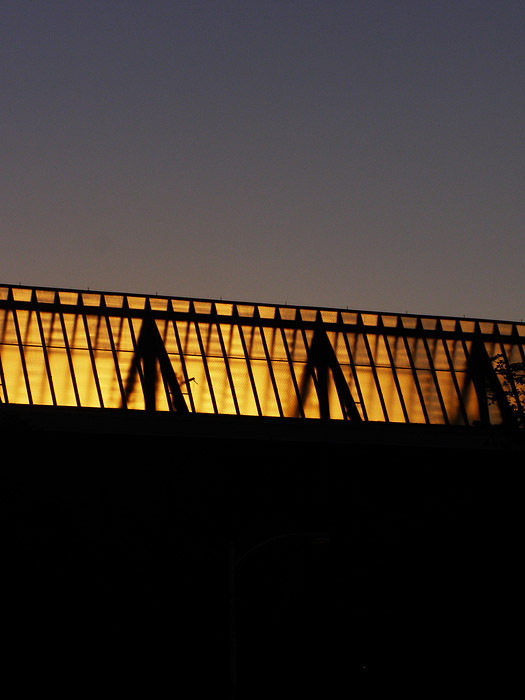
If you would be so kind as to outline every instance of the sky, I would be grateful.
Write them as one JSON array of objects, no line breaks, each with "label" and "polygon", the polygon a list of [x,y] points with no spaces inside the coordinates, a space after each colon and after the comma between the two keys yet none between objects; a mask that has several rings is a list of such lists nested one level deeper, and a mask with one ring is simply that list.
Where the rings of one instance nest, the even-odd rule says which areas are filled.
[{"label": "sky", "polygon": [[377,311],[514,320],[525,319],[525,1],[515,0],[1,0],[0,11],[0,283]]}]

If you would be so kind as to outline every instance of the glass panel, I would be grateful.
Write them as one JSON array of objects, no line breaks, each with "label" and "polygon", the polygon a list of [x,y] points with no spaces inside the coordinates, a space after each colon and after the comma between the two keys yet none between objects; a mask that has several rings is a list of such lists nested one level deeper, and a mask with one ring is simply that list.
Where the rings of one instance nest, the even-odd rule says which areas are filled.
[{"label": "glass panel", "polygon": [[[208,359],[208,366],[210,373],[218,412],[232,414],[236,413],[235,404],[228,375],[226,369],[226,364],[223,359],[215,358]],[[231,369],[231,365],[227,366]]]},{"label": "glass panel", "polygon": [[126,299],[128,305],[130,309],[137,309],[141,310],[145,308],[145,297],[127,296]]},{"label": "glass panel", "polygon": [[461,395],[466,409],[469,425],[479,423],[480,419],[479,408],[479,404],[473,383],[467,373],[460,373],[458,377]]},{"label": "glass panel", "polygon": [[359,393],[357,387],[350,364],[348,363],[341,362],[340,365],[349,388],[352,399],[362,418],[364,419],[363,408],[360,403]]},{"label": "glass panel", "polygon": [[386,367],[378,367],[377,372],[378,378],[382,393],[387,409],[389,420],[396,422],[405,422],[405,419],[394,378],[394,375],[391,369]]},{"label": "glass panel", "polygon": [[427,345],[431,360],[431,366],[433,366],[435,370],[448,370],[449,366],[448,360],[445,353],[442,340],[438,338],[427,338]]},{"label": "glass panel", "polygon": [[42,346],[41,344],[33,346],[24,346],[24,354],[28,376],[32,399],[35,404],[40,404],[49,405],[53,403],[46,367],[45,358]]},{"label": "glass panel", "polygon": [[499,343],[493,342],[486,342],[485,345],[485,349],[489,358],[491,358],[495,355],[501,352],[501,346]]},{"label": "glass panel", "polygon": [[403,399],[410,423],[425,423],[425,417],[412,370],[405,367],[396,369],[398,379],[400,386]]},{"label": "glass panel", "polygon": [[417,325],[417,317],[407,316],[400,316],[404,328],[408,330],[409,329],[415,329]]},{"label": "glass panel", "polygon": [[355,312],[342,311],[342,319],[344,324],[354,325],[357,324],[358,316],[359,315]]},{"label": "glass panel", "polygon": [[386,349],[384,337],[376,335],[368,335],[367,337],[373,362],[377,366],[390,366],[390,360]]},{"label": "glass panel", "polygon": [[151,309],[157,311],[166,311],[168,306],[168,300],[164,298],[152,297],[148,297]]},{"label": "glass panel", "polygon": [[469,333],[474,332],[475,328],[475,321],[471,320],[460,319],[460,325],[463,332]]},{"label": "glass panel", "polygon": [[80,397],[81,406],[86,407],[100,407],[100,401],[97,392],[92,368],[91,359],[88,351],[78,348],[73,348],[72,353],[73,365],[78,389]]},{"label": "glass panel", "polygon": [[328,338],[331,344],[337,359],[340,365],[344,364],[349,362],[349,359],[344,335],[340,332],[331,332],[327,334]]},{"label": "glass panel", "polygon": [[290,366],[287,361],[273,361],[272,366],[282,408],[285,416],[296,417],[300,415],[298,408],[298,400],[294,389]]},{"label": "glass panel", "polygon": [[293,367],[300,393],[301,402],[304,412],[306,418],[320,418],[319,400],[315,385],[311,373],[304,362],[294,362]]},{"label": "glass panel", "polygon": [[[521,362],[522,358],[519,347],[508,343],[504,343],[503,346],[508,362],[511,363]],[[496,345],[494,354],[489,354],[489,357],[494,356],[492,355],[502,351],[496,349],[497,347]]]},{"label": "glass panel", "polygon": [[196,412],[209,413],[214,413],[214,408],[205,372],[204,364],[200,355],[185,355],[184,359],[186,366],[192,394],[195,404],[195,408]]},{"label": "glass panel", "polygon": [[1,340],[2,343],[10,344],[18,346],[18,338],[16,332],[16,328],[14,320],[14,316],[12,311],[6,311],[3,321]]},{"label": "glass panel", "polygon": [[234,358],[230,360],[230,368],[232,375],[241,415],[257,415],[258,413],[254,395],[249,376],[247,364],[245,360],[240,358]]},{"label": "glass panel", "polygon": [[232,316],[233,310],[233,304],[231,303],[217,303],[216,301],[215,306],[218,315],[231,316]]},{"label": "glass panel", "polygon": [[424,330],[436,330],[437,320],[436,318],[421,317],[421,325]]},{"label": "glass panel", "polygon": [[281,319],[286,320],[293,320],[296,318],[296,314],[297,310],[293,307],[288,307],[284,306],[286,307],[279,307],[279,312]]},{"label": "glass panel", "polygon": [[125,374],[122,374],[126,396],[126,400],[125,404],[129,409],[136,410],[145,410],[145,402],[143,390],[139,375],[137,371],[133,371],[132,358],[132,354],[118,353],[118,361],[122,373],[127,363],[130,364]]},{"label": "glass panel", "polygon": [[399,336],[387,336],[384,342],[388,342],[394,365],[398,369],[410,369],[410,364],[403,339]]},{"label": "glass panel", "polygon": [[15,301],[24,301],[26,302],[31,300],[32,293],[32,289],[12,287],[13,297]]},{"label": "glass panel", "polygon": [[[354,401],[357,406],[359,399],[359,393],[358,393],[349,358],[344,334],[342,333],[328,334],[335,352],[336,358],[341,369]],[[353,338],[353,336],[348,337]]]},{"label": "glass panel", "polygon": [[385,421],[385,416],[380,401],[371,367],[360,366],[356,368],[356,372],[361,389],[366,412],[370,421]]},{"label": "glass panel", "polygon": [[103,403],[106,408],[117,408],[121,406],[122,401],[115,364],[112,352],[97,349],[95,352],[95,361],[97,373],[101,389],[103,399]]},{"label": "glass panel", "polygon": [[194,301],[193,304],[196,313],[201,314],[205,314],[207,315],[211,313],[211,302],[205,301]]},{"label": "glass panel", "polygon": [[255,306],[253,305],[236,304],[237,311],[240,317],[253,317],[255,308]]},{"label": "glass panel", "polygon": [[511,335],[513,330],[513,324],[507,323],[499,323],[497,324],[499,332],[503,335]]},{"label": "glass panel", "polygon": [[117,361],[126,397],[125,404],[119,396],[118,403],[118,407],[124,405],[131,409],[140,410],[144,409],[144,399],[142,387],[138,373],[134,363],[134,353],[130,351],[121,350],[117,350]]},{"label": "glass panel", "polygon": [[228,357],[233,358],[245,358],[238,326],[229,324],[221,324],[221,330],[226,351]]},{"label": "glass panel", "polygon": [[163,342],[164,347],[168,355],[174,354],[178,355],[178,348],[176,340],[175,333],[172,323],[161,319],[156,319],[156,325]]},{"label": "glass panel", "polygon": [[217,405],[218,412],[224,414],[235,414],[236,412],[230,385],[228,378],[224,359],[217,357],[208,357],[207,362],[214,394]]},{"label": "glass panel", "polygon": [[117,295],[105,294],[104,299],[106,306],[110,308],[123,308],[124,297],[121,295]]},{"label": "glass panel", "polygon": [[169,411],[170,407],[168,403],[168,396],[169,388],[164,382],[159,369],[158,381],[156,386],[155,399],[155,410],[160,411]]},{"label": "glass panel", "polygon": [[[306,362],[307,358],[306,348],[305,347],[301,332],[299,330],[291,329],[284,329],[287,345],[291,358],[295,361]],[[310,343],[313,332],[309,330],[306,335],[309,343]]]},{"label": "glass panel", "polygon": [[250,327],[244,326],[242,330],[249,358],[253,360],[256,359],[265,359],[265,354],[259,327]]},{"label": "glass panel", "polygon": [[312,322],[316,320],[317,315],[317,311],[314,309],[301,309],[300,311],[302,320],[306,322]]},{"label": "glass panel", "polygon": [[417,370],[417,374],[418,382],[422,392],[423,400],[429,420],[430,424],[442,424],[445,422],[437,393],[435,384],[431,372],[426,370]]},{"label": "glass panel", "polygon": [[464,424],[464,420],[456,389],[454,384],[452,371],[451,373],[449,370],[437,371],[437,379],[445,407],[447,416],[450,424],[455,425],[460,425]]},{"label": "glass panel", "polygon": [[173,299],[171,301],[173,311],[186,313],[189,311],[189,307],[190,303],[189,300],[185,300]]},{"label": "glass panel", "polygon": [[329,410],[329,414],[331,419],[338,420],[342,420],[344,417],[343,411],[335,382],[334,382],[332,373],[330,372],[328,376],[328,388]]},{"label": "glass panel", "polygon": [[452,340],[446,340],[446,344],[453,367],[456,372],[461,371],[465,371],[467,367],[467,362],[463,345],[460,341],[454,339]]},{"label": "glass panel", "polygon": [[35,313],[30,311],[22,310],[17,310],[17,316],[21,338],[23,345],[41,345],[41,339],[38,327],[38,321]]},{"label": "glass panel", "polygon": [[36,290],[36,298],[39,303],[53,303],[55,299],[55,290]]},{"label": "glass panel", "polygon": [[102,316],[95,316],[89,315],[84,317],[85,319],[92,348],[95,348],[95,354],[97,350],[110,350],[110,342],[105,321]]},{"label": "glass panel", "polygon": [[[48,347],[48,358],[54,390],[58,406],[75,406],[77,402],[74,391],[74,387],[66,351],[64,347]],[[54,337],[58,337],[58,332],[56,332]],[[57,327],[56,323],[53,328]]]},{"label": "glass panel", "polygon": [[497,325],[492,322],[486,322],[480,321],[479,323],[480,329],[482,333],[491,334],[498,330],[494,327]]},{"label": "glass panel", "polygon": [[356,334],[348,336],[350,350],[356,366],[370,366],[370,360],[362,334]]},{"label": "glass panel", "polygon": [[443,330],[448,332],[452,332],[455,330],[456,326],[456,319],[442,318],[440,320],[441,326]]},{"label": "glass panel", "polygon": [[223,353],[220,344],[219,336],[215,324],[207,323],[199,323],[198,325],[204,349],[204,352],[207,358],[216,357],[222,357]]},{"label": "glass panel", "polygon": [[76,404],[71,377],[60,320],[58,314],[49,312],[41,312],[40,316],[45,345],[47,350],[47,355],[50,368],[51,379],[55,393],[56,400],[58,405],[67,405],[71,406]]},{"label": "glass panel", "polygon": [[198,355],[200,358],[201,352],[196,333],[194,324],[187,321],[177,321],[176,324],[184,354],[193,355]]},{"label": "glass panel", "polygon": [[381,319],[385,327],[397,327],[398,321],[398,316],[390,315],[381,315]]},{"label": "glass panel", "polygon": [[24,377],[22,361],[17,337],[13,312],[8,311],[3,314],[0,341],[0,350],[2,354],[2,364],[4,373],[5,385],[3,389],[4,398],[10,402],[26,404],[29,402],[29,398]]},{"label": "glass panel", "polygon": [[86,348],[88,347],[83,324],[82,319],[78,314],[63,314],[63,320],[68,342],[70,348]]},{"label": "glass panel", "polygon": [[100,306],[101,296],[100,294],[88,293],[82,293],[82,300],[85,306]]},{"label": "glass panel", "polygon": [[271,379],[270,370],[265,360],[251,360],[251,367],[263,416],[279,416],[278,406],[274,390]]},{"label": "glass panel", "polygon": [[267,306],[257,306],[258,309],[260,317],[266,319],[273,319],[275,316],[275,307]]},{"label": "glass panel", "polygon": [[326,323],[335,323],[337,320],[337,311],[327,310],[321,310],[321,313],[322,321]]},{"label": "glass panel", "polygon": [[180,376],[179,384],[183,397],[188,409],[192,410],[191,407],[191,402],[193,399],[193,388],[195,380],[192,376],[188,375],[188,379],[187,383],[182,370],[182,362],[178,366],[175,362],[175,367],[179,366],[179,371],[176,370],[178,379]]},{"label": "glass panel", "polygon": [[417,337],[409,337],[407,341],[412,361],[416,369],[427,369],[429,366],[428,357],[424,343],[422,339]]},{"label": "glass panel", "polygon": [[69,291],[59,291],[58,293],[60,302],[61,304],[70,305],[78,305],[78,293]]},{"label": "glass panel", "polygon": [[283,343],[280,329],[274,328],[263,328],[262,331],[264,334],[269,354],[272,360],[287,360],[286,350]]},{"label": "glass panel", "polygon": [[130,328],[126,318],[110,317],[109,322],[110,320],[111,333],[116,350],[119,350],[133,352],[133,345]]},{"label": "glass panel", "polygon": [[21,357],[18,346],[9,345],[2,348],[2,362],[5,379],[5,391],[8,397],[9,402],[14,403],[26,404],[30,402],[25,382]]}]

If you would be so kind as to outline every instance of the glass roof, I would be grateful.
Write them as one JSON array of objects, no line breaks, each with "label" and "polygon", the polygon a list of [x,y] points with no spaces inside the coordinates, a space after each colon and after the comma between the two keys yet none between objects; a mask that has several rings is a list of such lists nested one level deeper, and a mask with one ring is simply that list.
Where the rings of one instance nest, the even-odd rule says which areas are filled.
[{"label": "glass roof", "polygon": [[524,362],[524,325],[509,322],[261,304],[86,291],[9,286],[0,286],[0,399],[2,403],[198,413],[454,425],[494,424],[510,421],[516,409],[521,410],[519,396],[505,393],[495,357],[502,358],[506,367]]}]

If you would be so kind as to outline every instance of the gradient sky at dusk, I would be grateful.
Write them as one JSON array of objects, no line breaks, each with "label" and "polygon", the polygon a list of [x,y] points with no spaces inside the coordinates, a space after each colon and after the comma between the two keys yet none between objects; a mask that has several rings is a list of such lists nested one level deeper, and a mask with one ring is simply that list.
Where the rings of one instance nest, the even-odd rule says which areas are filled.
[{"label": "gradient sky at dusk", "polygon": [[525,2],[521,0],[134,0],[2,0],[0,7],[1,241],[0,282],[345,308],[520,320],[525,317]]}]

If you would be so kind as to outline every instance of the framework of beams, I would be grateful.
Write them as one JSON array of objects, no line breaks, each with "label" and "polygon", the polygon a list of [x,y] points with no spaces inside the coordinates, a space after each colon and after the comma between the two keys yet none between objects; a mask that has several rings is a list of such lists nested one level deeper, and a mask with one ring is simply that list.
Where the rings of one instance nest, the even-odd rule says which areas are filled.
[{"label": "framework of beams", "polygon": [[402,315],[304,307],[295,307],[42,288],[0,286],[0,402],[6,404],[125,409],[152,412],[194,413],[265,417],[468,426],[496,424],[512,425],[515,415],[504,392],[492,358],[499,355],[507,365],[524,361],[525,324],[447,317]]}]

